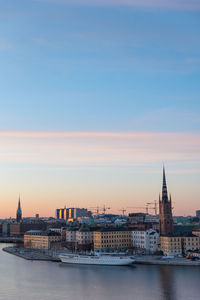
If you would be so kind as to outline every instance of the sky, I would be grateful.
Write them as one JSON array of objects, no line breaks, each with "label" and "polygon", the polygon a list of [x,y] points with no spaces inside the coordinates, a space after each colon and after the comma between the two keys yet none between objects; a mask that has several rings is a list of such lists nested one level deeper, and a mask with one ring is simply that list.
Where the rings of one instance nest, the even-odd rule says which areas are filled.
[{"label": "sky", "polygon": [[200,209],[200,23],[200,1],[194,0],[16,0],[0,1],[0,171],[0,197],[1,201],[0,218],[15,217],[18,199],[20,193],[23,216],[34,216],[37,212],[42,216],[54,216],[56,208],[67,206],[84,207],[106,206],[116,213],[125,207],[126,213],[134,211],[144,211],[145,203],[157,200],[162,186],[162,168],[165,163],[168,188],[172,195],[174,215],[195,215],[195,210]]}]

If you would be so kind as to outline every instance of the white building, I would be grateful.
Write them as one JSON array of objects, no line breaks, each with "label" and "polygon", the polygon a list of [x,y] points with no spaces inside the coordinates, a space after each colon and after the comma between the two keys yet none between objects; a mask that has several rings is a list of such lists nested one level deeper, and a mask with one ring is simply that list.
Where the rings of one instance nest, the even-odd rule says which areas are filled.
[{"label": "white building", "polygon": [[158,250],[159,240],[159,234],[156,230],[150,229],[145,231],[143,230],[136,230],[132,231],[132,239],[133,247],[140,249],[144,249],[146,253],[154,253]]},{"label": "white building", "polygon": [[82,228],[78,231],[76,231],[76,241],[78,244],[79,245],[88,245],[93,243],[93,232],[86,228]]},{"label": "white building", "polygon": [[66,242],[71,243],[75,243],[76,241],[76,233],[77,229],[73,227],[71,227],[67,230],[66,231]]},{"label": "white building", "polygon": [[90,229],[83,225],[78,231],[76,228],[70,227],[66,232],[66,242],[71,243],[77,243],[77,245],[88,245],[93,243],[93,231],[90,231]]}]

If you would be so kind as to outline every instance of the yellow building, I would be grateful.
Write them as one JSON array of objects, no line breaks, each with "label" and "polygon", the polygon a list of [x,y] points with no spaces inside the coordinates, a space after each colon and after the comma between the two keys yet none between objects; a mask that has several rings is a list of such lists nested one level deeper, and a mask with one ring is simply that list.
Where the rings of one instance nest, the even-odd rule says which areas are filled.
[{"label": "yellow building", "polygon": [[29,230],[31,231],[27,231],[24,235],[24,246],[25,248],[40,249],[50,249],[53,244],[61,241],[61,236],[59,233],[51,231]]},{"label": "yellow building", "polygon": [[160,236],[160,250],[163,251],[163,254],[169,256],[174,256],[181,255],[182,253],[182,246],[181,237],[171,236]]},{"label": "yellow building", "polygon": [[103,230],[95,231],[94,234],[94,250],[114,250],[127,249],[132,247],[132,232],[127,230],[123,230],[117,229],[116,230],[112,229],[101,229]]},{"label": "yellow building", "polygon": [[200,246],[200,244],[199,237],[192,234],[188,234],[190,235],[174,236],[161,236],[160,239],[160,250],[163,251],[164,256],[165,255],[172,255],[174,256],[182,254],[187,255],[188,252],[190,251],[199,250]]}]

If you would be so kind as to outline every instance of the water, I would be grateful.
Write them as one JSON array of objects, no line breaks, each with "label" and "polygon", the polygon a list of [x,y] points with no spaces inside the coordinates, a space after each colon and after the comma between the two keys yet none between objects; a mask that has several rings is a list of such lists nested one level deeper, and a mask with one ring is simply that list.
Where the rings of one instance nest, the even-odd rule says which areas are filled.
[{"label": "water", "polygon": [[200,300],[200,267],[195,267],[156,266],[151,266],[121,267],[69,266],[62,266],[58,263],[33,261],[27,261],[23,259],[1,251],[5,244],[0,244],[0,299],[5,300],[37,300],[69,300],[117,300],[121,299],[132,300]]}]

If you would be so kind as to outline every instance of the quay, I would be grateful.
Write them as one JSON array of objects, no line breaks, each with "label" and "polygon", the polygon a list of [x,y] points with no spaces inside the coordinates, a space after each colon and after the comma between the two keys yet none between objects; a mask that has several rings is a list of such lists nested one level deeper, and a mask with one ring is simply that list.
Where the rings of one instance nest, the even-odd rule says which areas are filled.
[{"label": "quay", "polygon": [[[133,257],[135,258],[134,264],[141,265],[161,265],[182,266],[199,266],[200,268],[200,261],[193,261],[189,259],[182,257],[167,258],[163,258],[163,256],[143,255],[137,256],[137,255]],[[6,247],[2,249],[2,250],[10,254],[12,254],[20,257],[27,260],[37,260],[44,261],[61,262],[57,254],[49,251],[45,251],[33,249],[29,249],[20,247]]]},{"label": "quay", "polygon": [[23,238],[19,237],[0,237],[0,243],[24,243],[24,238],[22,237]]},{"label": "quay", "polygon": [[163,258],[163,256],[150,256],[144,255],[142,256],[135,256],[135,264],[152,265],[163,265],[182,266],[200,266],[200,261],[193,261],[189,259],[183,258],[185,257]]},{"label": "quay", "polygon": [[27,260],[36,260],[45,261],[60,262],[60,259],[56,256],[52,255],[52,254],[37,250],[33,249],[27,249],[19,247],[6,247],[2,249],[2,250],[10,254],[12,254],[20,257]]}]

